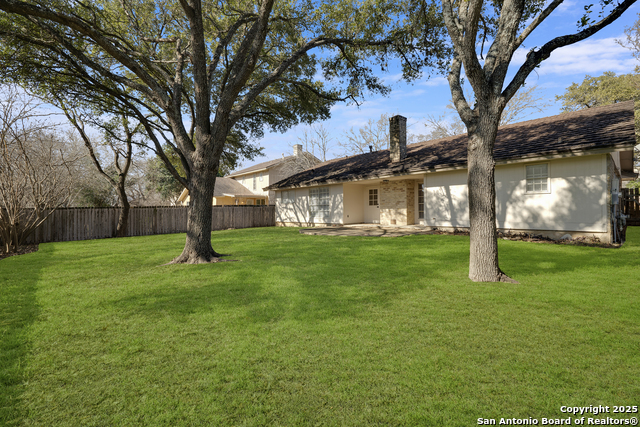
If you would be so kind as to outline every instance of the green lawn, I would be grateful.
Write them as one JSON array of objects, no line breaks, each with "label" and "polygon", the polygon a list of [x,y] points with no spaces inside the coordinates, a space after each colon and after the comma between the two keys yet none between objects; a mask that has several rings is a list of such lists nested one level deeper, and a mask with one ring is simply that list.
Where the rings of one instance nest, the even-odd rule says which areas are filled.
[{"label": "green lawn", "polygon": [[640,228],[629,229],[629,240],[620,250],[500,241],[501,268],[521,284],[473,283],[467,279],[468,236],[414,236],[398,238],[301,236],[297,229],[265,228],[213,232],[214,249],[233,255],[237,262],[192,266],[160,266],[182,252],[184,234],[46,244],[36,253],[0,260],[0,422],[8,425],[67,426],[207,426],[361,426],[365,425],[474,426],[477,418],[566,418],[559,406],[640,405]]}]

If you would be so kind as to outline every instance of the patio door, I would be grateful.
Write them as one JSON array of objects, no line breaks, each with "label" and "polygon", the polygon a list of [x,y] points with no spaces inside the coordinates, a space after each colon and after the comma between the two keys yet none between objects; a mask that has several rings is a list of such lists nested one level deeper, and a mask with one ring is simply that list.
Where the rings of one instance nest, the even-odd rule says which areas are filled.
[{"label": "patio door", "polygon": [[378,187],[366,187],[364,193],[364,223],[371,223],[380,224],[379,196],[379,191]]}]

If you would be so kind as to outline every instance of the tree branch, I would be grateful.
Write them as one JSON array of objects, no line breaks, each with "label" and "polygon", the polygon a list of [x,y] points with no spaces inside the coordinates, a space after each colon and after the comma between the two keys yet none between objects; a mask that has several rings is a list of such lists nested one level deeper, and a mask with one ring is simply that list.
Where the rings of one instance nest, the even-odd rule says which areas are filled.
[{"label": "tree branch", "polygon": [[575,34],[556,37],[545,44],[538,51],[532,50],[528,53],[525,61],[507,87],[501,94],[507,103],[516,92],[524,83],[527,77],[541,62],[549,57],[553,51],[559,48],[570,45],[583,40],[598,32],[613,22],[632,5],[637,1],[635,0],[624,0],[605,18],[591,26]]},{"label": "tree branch", "polygon": [[521,46],[524,41],[538,26],[542,22],[561,4],[565,1],[563,0],[553,0],[529,25],[520,35],[512,46],[511,48],[513,52],[519,47]]}]

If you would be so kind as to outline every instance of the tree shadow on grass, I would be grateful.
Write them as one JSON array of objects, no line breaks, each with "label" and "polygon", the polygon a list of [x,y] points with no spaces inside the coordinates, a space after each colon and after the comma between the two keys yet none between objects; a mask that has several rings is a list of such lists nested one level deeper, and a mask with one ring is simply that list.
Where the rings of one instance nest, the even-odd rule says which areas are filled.
[{"label": "tree shadow on grass", "polygon": [[36,253],[11,257],[0,261],[0,425],[20,425],[23,414],[20,398],[24,388],[24,376],[26,365],[26,359],[31,348],[31,344],[27,335],[29,327],[36,319],[40,311],[36,301],[36,290],[41,271],[47,264],[53,250],[51,246],[47,245]]},{"label": "tree shadow on grass", "polygon": [[[347,316],[357,316],[369,308],[385,307],[409,293],[445,283],[463,295],[467,286],[480,286],[468,280],[469,239],[464,236],[414,236],[385,239],[378,237],[346,237],[302,236],[298,234],[278,234],[259,239],[246,232],[234,242],[233,253],[243,262],[212,266],[187,266],[165,267],[166,286],[151,286],[145,291],[130,294],[123,298],[104,302],[119,311],[132,315],[185,317],[198,312],[229,310],[230,315],[255,323],[273,322],[284,318],[311,322]],[[607,249],[518,242],[500,242],[501,265],[507,273],[522,281],[520,285],[502,284],[479,285],[518,289],[535,276],[545,275],[550,279],[577,273],[586,266],[601,267],[604,272],[611,265],[626,268],[635,265],[638,236],[632,234],[627,249]]]},{"label": "tree shadow on grass", "polygon": [[178,317],[204,311],[233,310],[234,315],[251,322],[259,323],[272,322],[286,318],[305,321],[319,321],[337,317],[356,316],[369,307],[386,306],[402,295],[425,287],[447,275],[450,269],[441,266],[454,263],[459,270],[468,260],[468,251],[460,251],[460,242],[443,247],[436,241],[413,236],[386,240],[376,237],[366,237],[318,242],[318,236],[297,236],[314,240],[296,244],[296,253],[288,252],[284,246],[280,252],[273,242],[253,243],[254,255],[237,254],[244,262],[229,264],[214,272],[192,266],[182,267],[166,273],[169,286],[159,287],[105,303],[124,313],[132,315],[159,316],[173,315]]}]

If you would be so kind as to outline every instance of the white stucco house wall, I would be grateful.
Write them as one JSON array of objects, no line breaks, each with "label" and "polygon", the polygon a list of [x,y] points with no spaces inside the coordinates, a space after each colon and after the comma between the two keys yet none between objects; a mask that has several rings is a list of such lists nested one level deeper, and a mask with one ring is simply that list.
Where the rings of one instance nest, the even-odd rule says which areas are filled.
[{"label": "white stucco house wall", "polygon": [[[594,235],[606,242],[616,241],[617,196],[622,177],[633,176],[633,150],[635,143],[633,101],[503,126],[499,129],[494,150],[497,223],[499,229],[515,232],[531,232],[557,238],[567,233],[573,236]],[[391,119],[391,149],[331,160],[272,184],[265,189],[275,193],[277,226],[317,226],[368,223],[386,225],[420,225],[445,229],[469,227],[466,158],[467,136],[463,135],[406,145],[406,119],[398,115]]]}]

